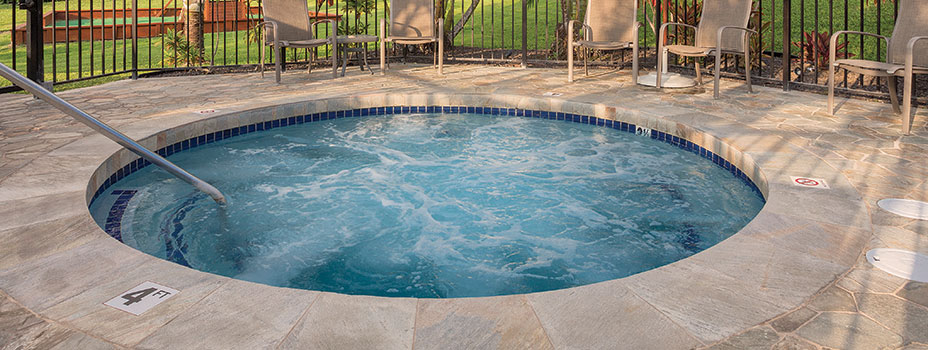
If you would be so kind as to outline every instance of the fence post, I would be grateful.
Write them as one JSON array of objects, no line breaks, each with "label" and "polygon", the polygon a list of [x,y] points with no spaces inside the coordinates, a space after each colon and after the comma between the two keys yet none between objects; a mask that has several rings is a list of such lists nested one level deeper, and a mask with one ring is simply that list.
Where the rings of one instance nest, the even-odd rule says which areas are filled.
[{"label": "fence post", "polygon": [[44,33],[42,13],[43,4],[41,0],[21,0],[19,8],[27,10],[27,22],[26,26],[27,46],[27,78],[43,86],[44,76]]},{"label": "fence post", "polygon": [[522,68],[527,68],[528,62],[528,55],[527,42],[528,38],[527,29],[528,22],[527,15],[527,0],[521,0],[522,16],[522,51]]},{"label": "fence post", "polygon": [[782,78],[784,91],[789,91],[790,87],[791,73],[791,49],[790,45],[791,33],[791,0],[783,0],[782,31],[783,29],[782,38]]},{"label": "fence post", "polygon": [[[137,10],[138,4],[138,0],[132,0],[132,67],[132,71],[131,80],[138,80],[138,27],[138,14]],[[149,26],[149,31],[151,30]]]}]

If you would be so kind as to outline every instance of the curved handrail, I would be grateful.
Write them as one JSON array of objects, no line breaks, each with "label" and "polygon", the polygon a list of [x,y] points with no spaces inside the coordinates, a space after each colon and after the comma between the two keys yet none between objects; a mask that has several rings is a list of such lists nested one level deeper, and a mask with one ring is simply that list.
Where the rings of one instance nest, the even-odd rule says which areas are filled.
[{"label": "curved handrail", "polygon": [[58,109],[124,147],[175,176],[189,183],[199,190],[207,194],[219,204],[225,204],[226,200],[223,194],[213,186],[191,174],[155,153],[142,146],[130,138],[74,106],[0,62],[0,76],[8,80]]}]

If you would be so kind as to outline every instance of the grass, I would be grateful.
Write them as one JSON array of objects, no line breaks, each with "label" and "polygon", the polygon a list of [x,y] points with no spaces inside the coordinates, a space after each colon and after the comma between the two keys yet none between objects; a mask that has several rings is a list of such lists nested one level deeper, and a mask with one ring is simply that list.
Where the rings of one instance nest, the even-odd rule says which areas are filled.
[{"label": "grass", "polygon": [[[818,30],[831,32],[844,29],[859,30],[891,35],[895,9],[890,1],[882,5],[879,25],[877,19],[878,10],[871,0],[792,0],[792,41],[799,41],[803,30],[807,31]],[[47,79],[69,80],[84,76],[131,69],[131,58],[122,56],[124,51],[131,55],[131,41],[104,41],[45,45]],[[455,45],[460,46],[520,50],[521,46],[521,0],[483,0],[463,30],[455,39]],[[258,60],[257,43],[248,43],[246,31],[206,34],[207,59],[216,65],[254,63]],[[536,0],[537,5],[528,9],[528,44],[530,50],[546,50],[553,47],[559,14],[559,0]],[[342,0],[331,6],[326,3],[318,7],[310,0],[310,11],[337,13],[353,26],[357,25],[369,34],[377,34],[379,19],[385,16],[382,0],[378,0],[378,9],[370,13],[357,15],[347,10]],[[760,0],[764,21],[773,21],[773,28],[762,36],[768,51],[778,52],[782,51],[782,0]],[[162,67],[162,46],[159,38],[139,38],[139,68]],[[878,50],[884,58],[885,45],[878,45],[876,40],[868,38],[862,44],[859,38],[851,35],[848,50],[857,56],[876,60]],[[84,0],[79,4],[82,9],[131,6],[131,1],[119,0]],[[0,62],[11,66],[14,57],[9,33],[2,33],[0,37]],[[453,14],[448,14],[447,27],[453,25],[469,5],[471,0],[452,0]],[[9,28],[13,22],[11,4],[2,4],[0,8],[0,28]],[[18,70],[25,71],[25,46],[19,46],[15,54]],[[171,0],[139,0],[139,7],[161,7]],[[653,46],[654,34],[644,27],[641,34],[643,45]],[[55,2],[55,9],[78,8],[78,0]],[[305,58],[305,51],[292,50],[289,60]],[[25,18],[25,12],[17,9],[16,22],[21,23]],[[792,55],[798,55],[801,50],[790,44]],[[52,3],[45,3],[46,11],[52,10]],[[7,81],[0,79],[0,86],[9,85]],[[319,36],[328,34],[321,26]],[[664,0],[683,3],[689,0]],[[861,22],[861,5],[865,16]],[[168,6],[179,6],[180,0]],[[70,64],[70,72],[65,71]]]},{"label": "grass", "polygon": [[[93,9],[98,10],[103,8],[108,9],[113,9],[132,8],[132,0],[68,0],[66,1],[45,1],[43,4],[43,13],[54,10],[63,10],[67,9],[74,10],[88,10]],[[12,24],[24,24],[26,21],[27,11],[19,9],[17,4],[0,4],[0,31],[5,31],[10,29]],[[171,0],[138,0],[138,6],[141,8],[160,8]],[[169,6],[174,7],[179,7],[184,2],[181,0],[176,0]]]},{"label": "grass", "polygon": [[[132,69],[131,40],[102,41],[96,41],[91,48],[90,42],[49,44],[45,50],[45,63],[46,81],[65,81],[95,75],[126,71]],[[258,43],[247,42],[247,31],[212,33],[205,34],[206,59],[217,65],[257,63],[259,59]],[[139,69],[170,67],[177,67],[163,62],[162,44],[160,38],[139,38],[138,65]],[[5,64],[10,65],[12,61],[12,52],[9,48],[9,36],[0,36],[0,61]],[[16,51],[17,61],[16,70],[25,74],[25,49],[19,47]],[[288,50],[288,62],[306,59],[306,50]],[[10,86],[11,82],[0,78],[0,86]],[[318,54],[322,58],[328,53],[321,49]],[[267,59],[270,63],[270,52]],[[66,69],[70,63],[70,71]],[[70,55],[64,54],[70,50]]]}]

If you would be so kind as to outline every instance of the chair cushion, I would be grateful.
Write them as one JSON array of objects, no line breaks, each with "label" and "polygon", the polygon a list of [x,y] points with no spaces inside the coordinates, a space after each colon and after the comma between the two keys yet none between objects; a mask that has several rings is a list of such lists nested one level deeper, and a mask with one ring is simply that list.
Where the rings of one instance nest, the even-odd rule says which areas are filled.
[{"label": "chair cushion", "polygon": [[437,42],[437,38],[417,37],[399,37],[391,36],[384,39],[388,42],[393,42],[401,44],[410,44],[408,45],[417,44],[423,44],[428,43]]},{"label": "chair cushion", "polygon": [[[278,40],[282,41],[295,41],[310,40],[314,38],[313,30],[308,13],[308,5],[306,1],[294,0],[273,0],[262,2],[262,11],[264,15],[264,20],[276,23],[277,27]],[[265,35],[267,41],[274,41],[273,31],[266,28]]]},{"label": "chair cushion", "polygon": [[675,54],[689,56],[706,56],[711,54],[714,50],[714,48],[708,47],[701,47],[686,45],[669,45],[664,47],[670,52]]},{"label": "chair cushion", "polygon": [[391,0],[390,12],[391,16],[390,20],[388,33],[392,36],[401,37],[406,37],[429,38],[437,36],[435,30],[434,0]]},{"label": "chair cushion", "polygon": [[314,47],[328,44],[330,40],[326,39],[312,39],[308,40],[281,41],[281,46],[292,47]]},{"label": "chair cushion", "polygon": [[[894,26],[894,30],[890,38],[889,58],[886,61],[897,64],[904,64],[906,58],[909,40],[914,37],[919,36],[928,36],[928,25],[926,25],[926,18],[928,18],[928,1],[922,0],[910,0],[898,2],[898,14]],[[916,44],[914,52],[914,65],[923,67],[928,66],[928,40],[921,40]]]},{"label": "chair cushion", "polygon": [[635,40],[638,29],[636,25],[637,17],[637,4],[638,0],[589,0],[586,14],[585,23],[591,28],[592,34],[591,41],[598,42],[630,42]]},{"label": "chair cushion", "polygon": [[711,1],[703,1],[703,8],[695,39],[695,45],[701,47],[712,47],[719,46],[726,51],[744,52],[744,38],[745,32],[739,30],[731,29],[724,32],[721,43],[717,43],[719,27],[727,26],[748,27],[753,0],[713,0]]},{"label": "chair cushion", "polygon": [[[900,75],[904,74],[904,65],[867,60],[857,59],[841,59],[835,61],[835,66],[841,68],[847,69],[855,72],[867,75],[883,76],[896,75]],[[928,73],[928,67],[914,67],[913,72],[920,74]]]},{"label": "chair cushion", "polygon": [[591,41],[582,40],[574,42],[574,46],[583,47],[600,50],[614,50],[623,49],[631,47],[632,43],[630,42],[615,42],[595,41]]}]

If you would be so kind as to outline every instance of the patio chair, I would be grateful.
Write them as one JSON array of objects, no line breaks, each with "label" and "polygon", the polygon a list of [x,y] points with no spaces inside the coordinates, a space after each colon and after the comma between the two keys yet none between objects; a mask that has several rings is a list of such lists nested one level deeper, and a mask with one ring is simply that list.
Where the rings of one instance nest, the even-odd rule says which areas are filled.
[{"label": "patio chair", "polygon": [[[829,57],[828,110],[829,114],[834,115],[834,97],[836,68],[841,68],[864,75],[886,78],[891,102],[895,113],[903,113],[903,134],[910,134],[912,119],[912,92],[914,81],[914,74],[928,74],[928,0],[901,0],[892,36],[888,38],[877,34],[855,31],[838,31],[831,36]],[[887,46],[886,62],[857,59],[836,59],[837,38],[843,34],[852,34],[872,36],[884,40]],[[903,77],[904,81],[903,107],[900,112],[897,91],[898,77]],[[921,55],[914,55],[917,51]]]},{"label": "patio chair", "polygon": [[[335,20],[327,19],[313,22],[309,16],[307,2],[303,0],[263,0],[262,5],[264,20],[257,26],[265,29],[262,41],[260,57],[261,61],[260,68],[263,78],[265,54],[264,46],[270,46],[274,49],[275,58],[276,80],[279,84],[281,80],[282,49],[287,47],[298,48],[313,48],[330,44],[332,48],[331,56],[333,68],[333,77],[337,77],[337,47],[336,43],[337,27]],[[328,38],[316,38],[314,27],[321,22],[329,22],[332,28]],[[309,63],[308,73],[312,72],[312,62]]]},{"label": "patio chair", "polygon": [[568,42],[572,44],[571,48],[568,52],[568,82],[573,82],[574,70],[574,52],[577,47],[583,50],[584,68],[585,75],[589,75],[588,62],[591,50],[598,50],[602,51],[613,50],[632,49],[633,53],[632,69],[633,81],[637,81],[638,73],[638,29],[643,25],[637,21],[638,5],[638,0],[590,0],[588,4],[585,19],[582,24],[583,40],[574,40],[575,27],[578,21],[574,20],[569,21]]},{"label": "patio chair", "polygon": [[[753,7],[753,0],[704,0],[700,21],[698,27],[681,23],[664,23],[659,30],[658,53],[664,53],[664,49],[671,53],[686,57],[699,57],[704,58],[715,55],[714,80],[714,98],[719,99],[719,87],[721,58],[722,54],[744,55],[746,83],[749,92],[753,92],[751,81],[749,34],[756,35],[757,31],[747,28]],[[694,45],[665,45],[666,29],[671,26],[680,26],[695,29],[695,40]],[[657,87],[661,88],[662,60],[659,57],[657,71]],[[703,83],[699,61],[695,61],[696,80],[700,85]]]},{"label": "patio chair", "polygon": [[391,0],[390,11],[390,19],[389,32],[384,18],[380,20],[381,43],[380,48],[381,74],[385,74],[386,64],[386,42],[404,45],[414,45],[432,43],[438,43],[437,56],[432,60],[437,62],[439,75],[443,75],[444,33],[444,20],[439,17],[436,35],[434,0]]}]

